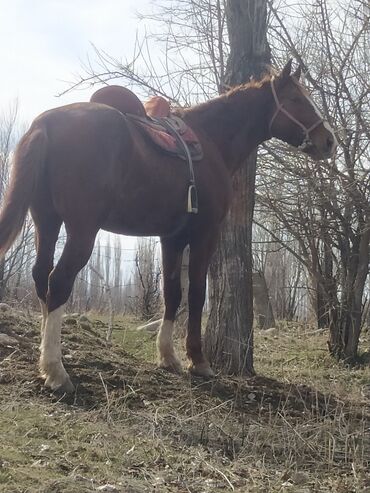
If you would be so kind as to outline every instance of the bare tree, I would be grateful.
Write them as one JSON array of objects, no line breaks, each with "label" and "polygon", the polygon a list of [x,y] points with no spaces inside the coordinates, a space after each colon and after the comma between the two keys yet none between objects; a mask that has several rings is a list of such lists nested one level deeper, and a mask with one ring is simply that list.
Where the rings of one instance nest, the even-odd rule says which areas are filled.
[{"label": "bare tree", "polygon": [[[257,204],[255,217],[254,238],[253,246],[254,268],[257,272],[263,273],[269,293],[268,300],[278,320],[293,320],[298,319],[306,321],[310,316],[307,307],[312,291],[307,284],[307,277],[303,265],[293,252],[299,251],[299,244],[294,238],[290,237],[285,228],[281,228],[274,215],[267,207],[264,211],[260,206],[259,196],[257,193]],[[270,231],[274,232],[273,236]],[[268,310],[268,306],[264,309]]]},{"label": "bare tree", "polygon": [[[223,0],[159,0],[156,4],[154,13],[138,16],[151,24],[151,33],[146,32],[142,39],[137,38],[131,58],[124,60],[115,58],[93,46],[94,56],[89,58],[82,68],[83,74],[72,82],[64,93],[81,86],[110,83],[117,80],[135,89],[141,95],[156,94],[164,96],[175,105],[188,106],[201,102],[222,92],[228,49]],[[153,44],[162,48],[161,56],[153,55]]]},{"label": "bare tree", "polygon": [[253,286],[254,308],[254,316],[256,320],[258,326],[262,329],[267,329],[275,327],[275,320],[273,312],[272,306],[269,295],[269,291],[267,285],[266,279],[263,271],[253,272]]},{"label": "bare tree", "polygon": [[120,239],[118,235],[116,235],[113,247],[113,303],[117,312],[124,312],[123,291],[123,279],[122,250],[122,245]]},{"label": "bare tree", "polygon": [[[20,236],[18,240],[8,253],[5,258],[0,261],[0,301],[12,291],[13,295],[17,295],[23,274],[27,271],[26,267],[30,262],[33,256],[33,250],[31,246],[33,243],[33,229],[29,217],[25,223]],[[21,129],[18,120],[18,104],[16,103],[0,116],[0,200],[3,196],[4,192],[7,187],[13,150]]]},{"label": "bare tree", "polygon": [[[286,148],[283,154],[276,145],[268,145],[269,156],[265,156],[263,171],[259,185],[258,201],[265,209],[264,215],[273,214],[278,223],[300,245],[297,250],[290,250],[307,270],[312,288],[316,293],[315,304],[319,325],[328,325],[330,330],[329,350],[335,357],[353,361],[356,357],[362,320],[363,294],[369,267],[370,216],[369,199],[369,143],[370,127],[368,102],[370,89],[367,79],[369,68],[369,15],[358,1],[350,5],[339,2],[331,3],[325,0],[319,0],[313,5],[294,5],[294,16],[298,10],[301,21],[298,27],[288,19],[291,11],[287,5],[283,17],[280,6],[279,12],[270,4],[273,14],[272,35],[282,54],[288,50],[293,53],[304,68],[307,82],[313,89],[318,103],[327,117],[332,114],[338,129],[339,151],[336,158],[328,165],[317,165],[292,155],[287,159]],[[279,236],[270,230],[273,238],[279,241]],[[282,171],[277,171],[276,162]]]},{"label": "bare tree", "polygon": [[159,260],[156,253],[157,249],[157,242],[155,238],[139,238],[137,242],[137,251],[135,259],[135,272],[134,281],[137,291],[137,295],[138,312],[143,319],[148,319],[154,316],[158,311],[160,303],[160,285],[161,271],[159,265]]},{"label": "bare tree", "polygon": [[[243,165],[234,177],[234,200],[229,214],[221,234],[221,240],[210,269],[210,288],[211,310],[206,332],[205,342],[207,355],[213,365],[231,373],[253,374],[253,317],[252,254],[252,224],[254,205],[256,162],[256,150]],[[253,76],[258,78],[265,73],[270,60],[270,52],[267,40],[267,5],[265,1],[255,0],[237,0],[225,2],[230,45],[230,54],[224,83],[233,86],[247,81]]]}]

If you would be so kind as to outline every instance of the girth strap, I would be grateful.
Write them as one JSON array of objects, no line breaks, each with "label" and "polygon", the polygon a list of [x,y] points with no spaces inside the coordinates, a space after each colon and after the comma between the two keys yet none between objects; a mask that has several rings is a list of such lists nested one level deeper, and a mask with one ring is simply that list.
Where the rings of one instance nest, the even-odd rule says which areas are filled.
[{"label": "girth strap", "polygon": [[187,212],[196,214],[198,211],[198,202],[197,191],[195,183],[195,177],[194,173],[193,160],[187,144],[176,129],[170,122],[169,118],[160,118],[150,117],[150,119],[156,123],[161,125],[166,128],[169,132],[177,141],[180,144],[184,151],[187,159],[189,170],[189,184],[188,193]]}]

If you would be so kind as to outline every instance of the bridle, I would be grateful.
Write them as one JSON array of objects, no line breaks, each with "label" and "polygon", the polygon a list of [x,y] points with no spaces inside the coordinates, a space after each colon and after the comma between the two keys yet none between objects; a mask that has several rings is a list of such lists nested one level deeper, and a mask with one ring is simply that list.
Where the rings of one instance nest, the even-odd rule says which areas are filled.
[{"label": "bridle", "polygon": [[[300,150],[305,150],[313,144],[310,138],[310,133],[317,127],[324,122],[324,119],[320,117],[315,123],[308,128],[287,111],[279,100],[276,91],[274,84],[274,77],[272,77],[270,81],[271,88],[274,99],[276,105],[276,109],[270,121],[269,126],[269,132],[272,137],[271,127],[276,117],[280,112],[284,113],[287,117],[295,123],[303,130],[305,137],[302,143],[298,148]],[[292,80],[296,83],[294,79]]]}]

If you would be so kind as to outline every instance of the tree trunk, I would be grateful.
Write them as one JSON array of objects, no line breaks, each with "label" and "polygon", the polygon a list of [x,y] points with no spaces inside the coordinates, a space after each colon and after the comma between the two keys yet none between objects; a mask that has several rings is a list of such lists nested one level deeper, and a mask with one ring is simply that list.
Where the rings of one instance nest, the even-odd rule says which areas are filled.
[{"label": "tree trunk", "polygon": [[269,293],[264,273],[262,272],[253,272],[253,285],[254,309],[254,315],[257,320],[257,324],[259,328],[263,329],[267,329],[275,327],[275,321],[272,307],[269,295]]},{"label": "tree trunk", "polygon": [[316,293],[315,305],[316,311],[317,325],[318,329],[326,329],[329,325],[329,313],[328,308],[327,297],[322,286],[320,282],[316,282],[316,288],[315,295]]},{"label": "tree trunk", "polygon": [[4,277],[5,273],[5,258],[4,258],[0,260],[0,301],[4,301],[3,300],[5,296],[6,286],[6,282]]},{"label": "tree trunk", "polygon": [[354,282],[347,282],[343,294],[343,300],[341,304],[341,310],[340,319],[330,324],[330,336],[328,344],[330,353],[338,359],[342,359],[350,363],[355,362],[358,356],[358,347],[361,330],[363,307],[363,295],[366,281],[369,270],[370,252],[369,254],[370,232],[368,225],[367,229],[362,233],[355,251],[351,254],[354,261],[349,263],[347,277]]},{"label": "tree trunk", "polygon": [[[253,306],[252,283],[252,225],[255,195],[256,150],[249,157],[234,177],[234,196],[231,208],[221,233],[220,243],[210,266],[210,294],[211,308],[205,336],[205,351],[212,364],[226,373],[235,374],[253,374]],[[265,72],[266,66],[270,61],[270,52],[266,37],[267,25],[267,2],[263,0],[228,0],[225,5],[230,45],[230,54],[227,66],[225,84],[233,86],[246,82],[253,76],[258,78]]]}]

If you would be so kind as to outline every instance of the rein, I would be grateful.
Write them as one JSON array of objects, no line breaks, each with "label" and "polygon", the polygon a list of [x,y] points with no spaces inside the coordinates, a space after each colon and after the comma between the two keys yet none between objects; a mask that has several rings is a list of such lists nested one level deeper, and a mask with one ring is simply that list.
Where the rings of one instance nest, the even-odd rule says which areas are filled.
[{"label": "rein", "polygon": [[310,138],[310,133],[319,125],[324,122],[324,119],[320,117],[315,123],[308,128],[298,120],[288,111],[284,108],[283,104],[279,101],[274,84],[274,77],[272,77],[270,81],[271,88],[274,99],[275,100],[276,108],[275,112],[270,121],[269,126],[269,132],[272,137],[271,127],[274,121],[279,112],[283,113],[291,120],[303,130],[305,137],[302,143],[298,148],[300,150],[304,150],[311,146],[312,142]]}]

